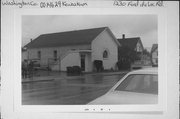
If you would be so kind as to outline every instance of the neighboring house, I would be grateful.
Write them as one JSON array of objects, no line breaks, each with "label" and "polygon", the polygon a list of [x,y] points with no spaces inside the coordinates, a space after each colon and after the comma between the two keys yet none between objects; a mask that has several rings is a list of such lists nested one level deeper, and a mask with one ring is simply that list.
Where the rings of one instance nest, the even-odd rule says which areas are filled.
[{"label": "neighboring house", "polygon": [[145,65],[151,65],[151,57],[149,55],[145,55],[143,54],[141,58],[142,63]]},{"label": "neighboring house", "polygon": [[[123,39],[117,39],[121,45],[133,51],[135,51],[135,52],[138,58],[139,56],[140,60],[136,60],[132,63],[131,61],[131,68],[134,67],[140,67],[145,64],[142,63],[144,63],[143,58],[143,52],[144,48],[142,43],[140,37],[125,38],[125,36],[123,33],[122,38]],[[118,55],[121,56],[121,54]]]},{"label": "neighboring house", "polygon": [[141,58],[144,48],[142,43],[140,37],[125,38],[125,36],[123,33],[122,39],[117,39],[121,45],[126,47],[133,51],[135,51],[140,58]]},{"label": "neighboring house", "polygon": [[102,28],[97,28],[81,30],[69,31],[65,32],[55,33],[45,34],[41,35],[26,45],[28,55],[28,59],[39,59],[40,61],[40,65],[43,66],[47,66],[54,70],[66,71],[66,68],[70,66],[79,66],[86,72],[88,72],[93,71],[94,67],[93,66],[93,61],[96,60],[102,60],[104,69],[111,69],[111,68],[115,69],[115,66],[118,60],[118,48],[120,44],[115,37],[111,31],[108,27],[100,27]]},{"label": "neighboring house", "polygon": [[158,66],[158,44],[153,44],[151,50],[151,61],[153,66]]},{"label": "neighboring house", "polygon": [[123,33],[122,39],[117,39],[122,46],[125,46],[131,49],[132,50],[133,50],[140,54],[143,52],[144,48],[142,43],[140,37],[125,38],[125,36]]}]

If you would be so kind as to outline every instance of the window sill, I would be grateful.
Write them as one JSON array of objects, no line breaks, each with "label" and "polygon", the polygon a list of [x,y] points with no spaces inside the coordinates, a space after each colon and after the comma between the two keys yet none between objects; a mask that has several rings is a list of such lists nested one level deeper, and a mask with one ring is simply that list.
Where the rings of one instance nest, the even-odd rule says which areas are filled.
[{"label": "window sill", "polygon": [[103,60],[108,60],[110,58],[103,58]]}]

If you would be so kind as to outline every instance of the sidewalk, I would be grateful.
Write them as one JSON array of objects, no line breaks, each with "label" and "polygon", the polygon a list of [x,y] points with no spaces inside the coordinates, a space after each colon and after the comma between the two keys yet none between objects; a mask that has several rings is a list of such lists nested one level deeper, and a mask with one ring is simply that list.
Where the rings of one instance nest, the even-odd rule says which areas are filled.
[{"label": "sidewalk", "polygon": [[22,79],[22,83],[27,83],[38,82],[47,81],[51,81],[55,80],[53,76],[44,76],[42,77],[36,77],[30,78]]},{"label": "sidewalk", "polygon": [[89,73],[85,73],[79,76],[67,76],[65,72],[64,74],[60,73],[63,75],[57,75],[41,76],[35,76],[31,78],[22,79],[22,83],[31,83],[36,82],[51,81],[65,79],[73,79],[84,78],[88,76],[105,76],[118,75],[127,73],[130,71],[119,71],[117,72],[101,72]]},{"label": "sidewalk", "polygon": [[116,71],[114,72],[101,72],[97,73],[99,72],[86,74],[84,75],[101,75],[105,76],[116,75],[127,73],[130,71]]}]

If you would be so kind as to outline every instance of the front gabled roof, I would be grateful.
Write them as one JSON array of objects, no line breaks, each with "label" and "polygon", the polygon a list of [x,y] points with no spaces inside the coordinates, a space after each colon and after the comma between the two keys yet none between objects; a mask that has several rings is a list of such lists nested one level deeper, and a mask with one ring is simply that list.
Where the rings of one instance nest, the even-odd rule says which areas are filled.
[{"label": "front gabled roof", "polygon": [[100,28],[96,28],[80,30],[71,31],[55,33],[45,34],[41,35],[35,39],[31,42],[26,45],[25,47],[30,48],[37,48],[54,47],[74,45],[91,44],[92,40],[93,40],[102,32],[109,27],[102,27]]},{"label": "front gabled roof", "polygon": [[143,47],[140,37],[134,37],[132,38],[126,38],[122,39],[124,38],[120,39],[117,39],[122,46],[125,46],[133,50],[135,49],[138,42],[140,42],[141,46]]},{"label": "front gabled roof", "polygon": [[153,44],[151,49],[151,53],[155,51],[157,48],[158,50],[158,44]]}]

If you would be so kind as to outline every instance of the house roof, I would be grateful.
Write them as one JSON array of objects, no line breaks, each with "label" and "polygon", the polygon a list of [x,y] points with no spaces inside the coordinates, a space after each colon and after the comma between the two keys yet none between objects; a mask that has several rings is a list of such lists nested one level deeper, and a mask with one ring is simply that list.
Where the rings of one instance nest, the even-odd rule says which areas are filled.
[{"label": "house roof", "polygon": [[158,47],[158,44],[153,44],[151,49],[151,53],[155,51]]},{"label": "house roof", "polygon": [[23,47],[24,48],[21,48],[22,53],[23,52],[27,51],[27,49]]},{"label": "house roof", "polygon": [[134,37],[132,38],[126,38],[122,39],[124,38],[120,39],[117,39],[122,46],[125,46],[133,50],[135,49],[138,42],[139,40],[142,46],[143,47],[142,43],[140,39],[140,37]]},{"label": "house roof", "polygon": [[55,33],[45,34],[41,35],[35,39],[31,42],[26,45],[25,47],[30,48],[38,48],[51,47],[55,47],[71,45],[76,45],[89,44],[103,31],[109,27],[103,27],[99,28],[96,28],[80,30],[71,31]]}]

